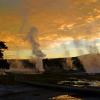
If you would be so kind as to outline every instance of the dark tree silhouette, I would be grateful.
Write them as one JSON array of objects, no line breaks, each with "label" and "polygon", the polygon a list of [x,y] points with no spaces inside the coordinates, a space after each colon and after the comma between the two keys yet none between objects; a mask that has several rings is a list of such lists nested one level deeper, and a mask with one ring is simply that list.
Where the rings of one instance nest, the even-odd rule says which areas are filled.
[{"label": "dark tree silhouette", "polygon": [[63,66],[64,61],[65,63],[65,59],[59,58],[55,59],[43,59],[43,65],[45,70],[48,71],[54,72],[57,71],[64,71]]},{"label": "dark tree silhouette", "polygon": [[9,65],[7,61],[8,60],[3,59],[3,55],[4,51],[5,50],[9,48],[5,45],[5,42],[1,41],[0,42],[0,68],[3,69],[9,69]]},{"label": "dark tree silhouette", "polygon": [[81,72],[85,72],[84,66],[83,66],[81,62],[78,58],[79,57],[72,57],[72,61],[75,68],[76,66],[77,71]]},{"label": "dark tree silhouette", "polygon": [[35,68],[35,63],[33,63],[28,60],[22,60],[22,64],[24,65],[24,68],[30,68],[31,69]]},{"label": "dark tree silhouette", "polygon": [[3,59],[3,53],[5,49],[8,49],[6,45],[5,46],[5,42],[0,41],[0,59]]}]

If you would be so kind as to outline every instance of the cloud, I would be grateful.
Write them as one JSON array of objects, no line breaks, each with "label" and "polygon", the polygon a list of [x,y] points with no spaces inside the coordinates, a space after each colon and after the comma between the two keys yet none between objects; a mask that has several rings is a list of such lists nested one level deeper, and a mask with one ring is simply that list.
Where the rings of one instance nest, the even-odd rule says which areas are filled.
[{"label": "cloud", "polygon": [[[16,49],[14,50],[21,49],[32,49],[32,47],[34,43],[35,45],[33,48],[39,48],[35,51],[33,50],[34,52],[38,51],[39,49],[41,51],[51,47],[51,44],[54,48],[55,43],[61,44],[59,43],[63,42],[67,42],[71,40],[67,38],[72,38],[73,40],[82,39],[93,40],[97,38],[100,38],[100,0],[0,0],[0,26],[1,24],[0,31],[0,39],[6,41],[10,49]],[[38,35],[38,39],[34,38],[35,30],[37,30],[36,35]],[[35,28],[31,26],[35,26],[37,28],[35,29],[34,30],[32,34],[31,32],[32,28]],[[27,38],[25,41],[24,38],[27,37]],[[42,34],[39,34],[38,33],[39,32],[40,33]],[[29,37],[32,36],[33,38]],[[37,55],[41,55],[41,52],[40,54]],[[20,48],[15,48],[18,47]]]}]

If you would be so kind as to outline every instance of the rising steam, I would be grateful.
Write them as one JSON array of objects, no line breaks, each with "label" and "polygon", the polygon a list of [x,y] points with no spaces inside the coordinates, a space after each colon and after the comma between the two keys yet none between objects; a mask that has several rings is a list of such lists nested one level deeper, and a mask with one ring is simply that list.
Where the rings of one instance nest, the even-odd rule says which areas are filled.
[{"label": "rising steam", "polygon": [[36,56],[37,57],[45,57],[45,55],[40,49],[40,45],[39,47],[37,36],[38,32],[37,28],[33,27],[32,27],[29,32],[27,38],[27,39],[30,43],[32,47],[32,54]]}]

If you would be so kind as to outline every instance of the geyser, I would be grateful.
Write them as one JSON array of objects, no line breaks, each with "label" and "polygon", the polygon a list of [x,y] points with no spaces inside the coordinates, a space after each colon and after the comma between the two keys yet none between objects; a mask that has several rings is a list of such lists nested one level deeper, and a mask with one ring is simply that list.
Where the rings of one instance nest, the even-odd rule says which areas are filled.
[{"label": "geyser", "polygon": [[39,72],[44,72],[43,64],[42,60],[45,56],[45,54],[41,51],[40,46],[38,42],[38,36],[37,36],[39,32],[38,32],[37,28],[33,27],[32,27],[29,32],[27,38],[27,39],[30,43],[32,47],[32,55],[35,55],[36,57],[36,70]]}]

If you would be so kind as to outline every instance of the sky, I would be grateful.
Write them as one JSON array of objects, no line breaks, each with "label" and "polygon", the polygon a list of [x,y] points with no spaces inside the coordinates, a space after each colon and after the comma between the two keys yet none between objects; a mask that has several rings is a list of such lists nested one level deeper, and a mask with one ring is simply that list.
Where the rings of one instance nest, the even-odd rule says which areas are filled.
[{"label": "sky", "polygon": [[52,58],[69,57],[78,56],[87,54],[92,53],[100,53],[100,0],[0,0],[0,39],[1,41],[5,41],[7,46],[8,46],[8,50],[5,51],[5,58],[10,59],[25,59],[29,58],[36,57],[38,51],[38,56],[42,54],[44,54],[46,58]]}]

